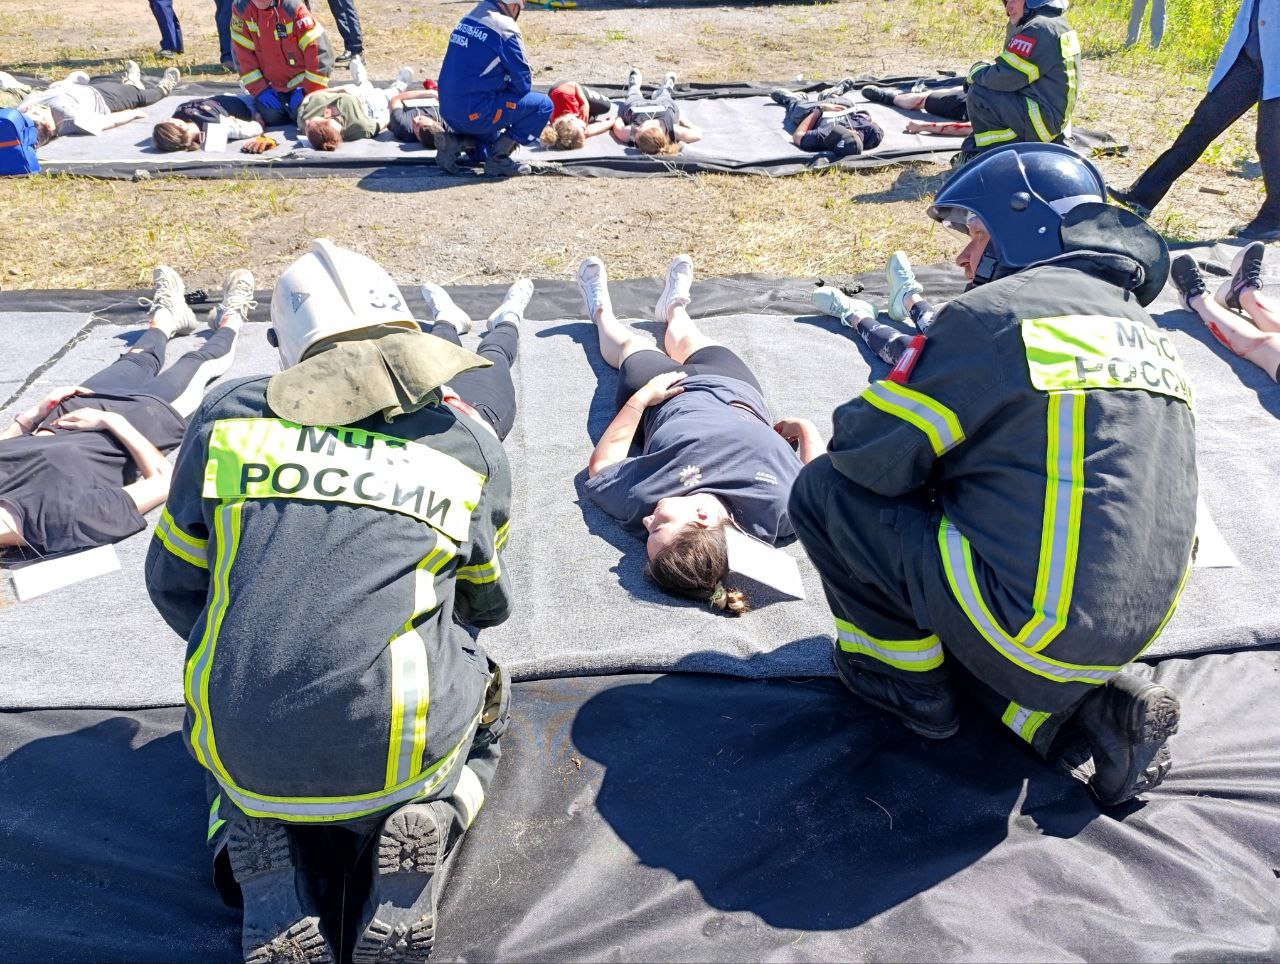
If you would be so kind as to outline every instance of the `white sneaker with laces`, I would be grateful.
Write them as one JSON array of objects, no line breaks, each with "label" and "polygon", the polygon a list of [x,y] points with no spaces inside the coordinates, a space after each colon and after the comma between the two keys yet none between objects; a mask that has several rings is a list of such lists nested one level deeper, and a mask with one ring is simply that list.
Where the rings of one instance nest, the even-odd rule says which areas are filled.
[{"label": "white sneaker with laces", "polygon": [[534,293],[534,284],[532,280],[527,278],[516,281],[508,290],[503,301],[490,315],[487,321],[488,330],[492,330],[497,323],[505,323],[518,326],[523,319],[525,311]]},{"label": "white sneaker with laces", "polygon": [[677,74],[674,72],[668,72],[664,77],[663,86],[669,88],[673,88],[677,81]]},{"label": "white sneaker with laces", "polygon": [[126,62],[124,71],[122,72],[121,79],[123,83],[140,90],[144,89],[139,65],[136,61],[130,60]]},{"label": "white sneaker with laces", "polygon": [[185,301],[185,285],[176,271],[169,266],[160,265],[153,268],[153,279],[154,293],[152,298],[142,297],[138,299],[141,306],[149,308],[152,318],[158,320],[160,326],[168,329],[171,325],[173,335],[183,335],[194,331],[199,327],[195,315]]},{"label": "white sneaker with laces", "polygon": [[868,302],[848,296],[837,288],[825,285],[812,290],[811,297],[813,303],[822,313],[835,317],[845,326],[854,327],[860,318],[874,319],[876,314],[874,307]]},{"label": "white sneaker with laces", "polygon": [[903,251],[895,251],[888,261],[886,268],[886,276],[889,287],[889,299],[887,312],[894,321],[906,321],[910,315],[905,301],[910,294],[919,294],[923,292],[923,287],[915,278],[910,260]]},{"label": "white sneaker with laces", "polygon": [[[68,83],[86,85],[90,83],[90,76],[86,71],[80,70],[75,70],[68,74],[65,80]],[[12,78],[7,74],[1,76]],[[0,87],[4,87],[4,83],[0,83]]]},{"label": "white sneaker with laces", "polygon": [[613,315],[608,286],[608,278],[605,266],[600,258],[592,256],[585,259],[581,264],[577,274],[578,284],[583,297],[585,307],[589,318],[594,323],[601,314]]},{"label": "white sneaker with laces", "polygon": [[414,76],[413,68],[408,66],[403,66],[398,70],[397,78],[393,86],[397,87],[401,92],[405,91],[413,80]]},{"label": "white sneaker with laces", "polygon": [[369,82],[369,76],[361,55],[353,55],[350,62],[349,69],[352,79],[357,86],[363,85]]},{"label": "white sneaker with laces", "polygon": [[428,282],[420,285],[420,292],[426,304],[432,322],[443,322],[452,326],[460,334],[466,334],[471,330],[472,320],[468,314],[459,307],[441,286]]},{"label": "white sneaker with laces", "polygon": [[234,269],[228,276],[224,286],[224,292],[220,304],[211,310],[208,321],[210,328],[219,329],[230,321],[246,322],[249,311],[257,307],[255,297],[255,282],[252,273],[246,269]]},{"label": "white sneaker with laces", "polygon": [[655,319],[663,323],[669,322],[672,308],[687,306],[690,302],[690,294],[693,277],[693,266],[691,257],[685,253],[675,257],[668,268],[664,289],[655,307]]},{"label": "white sneaker with laces", "polygon": [[167,93],[171,93],[181,79],[181,74],[178,68],[174,67],[168,67],[164,72],[160,81],[158,87]]}]

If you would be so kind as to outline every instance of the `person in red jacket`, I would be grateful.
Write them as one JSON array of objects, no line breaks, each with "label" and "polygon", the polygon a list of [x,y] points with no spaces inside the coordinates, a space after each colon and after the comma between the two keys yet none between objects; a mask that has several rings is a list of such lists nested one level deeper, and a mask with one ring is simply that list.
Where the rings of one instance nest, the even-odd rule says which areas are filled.
[{"label": "person in red jacket", "polygon": [[231,24],[231,36],[236,63],[242,84],[252,97],[265,127],[282,126],[295,120],[300,103],[306,94],[326,88],[333,63],[332,51],[325,30],[314,18],[302,0],[234,0]]}]

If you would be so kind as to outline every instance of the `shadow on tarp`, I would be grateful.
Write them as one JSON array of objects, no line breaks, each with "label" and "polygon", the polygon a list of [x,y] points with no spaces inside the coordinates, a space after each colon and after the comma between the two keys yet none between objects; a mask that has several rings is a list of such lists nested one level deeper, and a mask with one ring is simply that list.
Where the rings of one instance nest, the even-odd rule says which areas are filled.
[{"label": "shadow on tarp", "polygon": [[[751,695],[737,705],[721,700],[709,680],[672,675],[613,686],[584,703],[573,722],[573,743],[605,771],[595,803],[601,815],[644,866],[665,869],[696,886],[705,904],[724,913],[749,912],[771,927],[807,931],[846,930],[867,921],[972,866],[1010,837],[1010,824],[1019,820],[1037,835],[1071,839],[1099,815],[1082,785],[1028,754],[993,720],[972,717],[959,737],[940,742],[923,739],[824,680],[778,686],[753,682],[725,683]],[[793,767],[805,759],[803,774]]]}]

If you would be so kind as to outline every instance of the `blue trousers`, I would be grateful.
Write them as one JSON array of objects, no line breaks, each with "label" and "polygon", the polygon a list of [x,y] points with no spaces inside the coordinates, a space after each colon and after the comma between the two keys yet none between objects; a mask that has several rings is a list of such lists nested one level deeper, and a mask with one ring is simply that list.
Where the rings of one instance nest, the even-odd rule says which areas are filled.
[{"label": "blue trousers", "polygon": [[215,0],[215,20],[219,41],[219,51],[220,61],[224,62],[233,60],[230,35],[230,24],[232,12],[232,0]]},{"label": "blue trousers", "polygon": [[333,16],[339,33],[343,41],[345,51],[350,54],[361,54],[363,49],[362,31],[354,0],[328,0],[328,5]]},{"label": "blue trousers", "polygon": [[496,103],[488,102],[480,107],[465,104],[457,105],[447,102],[447,92],[442,91],[441,111],[445,123],[456,133],[473,136],[482,146],[491,144],[504,134],[522,144],[534,144],[550,120],[553,109],[550,99],[544,94],[532,91],[515,101],[499,99]]},{"label": "blue trousers", "polygon": [[160,30],[162,49],[180,53],[184,50],[180,23],[174,10],[172,0],[149,0],[150,8]]}]

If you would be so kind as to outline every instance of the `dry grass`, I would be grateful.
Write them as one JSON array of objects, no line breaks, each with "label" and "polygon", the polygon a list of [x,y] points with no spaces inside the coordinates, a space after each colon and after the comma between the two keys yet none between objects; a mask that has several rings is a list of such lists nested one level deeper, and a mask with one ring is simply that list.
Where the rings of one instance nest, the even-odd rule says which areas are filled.
[{"label": "dry grass", "polygon": [[[521,275],[568,276],[586,253],[602,254],[616,277],[656,275],[677,249],[694,253],[701,273],[839,274],[878,268],[895,248],[907,249],[919,264],[952,257],[957,241],[923,218],[923,207],[947,171],[940,165],[914,165],[863,174],[839,171],[782,179],[714,175],[654,180],[589,180],[543,177],[499,184],[423,178],[412,193],[382,193],[348,180],[276,180],[107,182],[48,177],[0,182],[0,210],[7,211],[5,287],[130,287],[145,283],[154,262],[170,262],[197,284],[217,284],[228,269],[246,263],[267,281],[320,234],[369,253],[404,280],[494,281]],[[585,0],[581,9],[556,13],[530,8],[521,22],[540,79],[620,80],[631,62],[652,74],[673,68],[686,80],[836,78],[852,73],[926,72],[938,66],[962,67],[997,50],[1004,23],[998,4],[943,3],[938,0],[854,0],[808,5],[593,10]],[[1115,0],[1082,0],[1079,12],[1088,63],[1076,123],[1117,132],[1134,146],[1130,157],[1099,161],[1109,181],[1126,184],[1171,140],[1202,93],[1207,73],[1173,48],[1152,58],[1144,46],[1120,52],[1123,26],[1101,8]],[[0,0],[0,31],[11,67],[56,76],[77,66],[107,72],[131,56],[155,71],[154,28],[134,0],[101,0],[87,24],[76,8],[50,5],[30,11],[25,0]],[[1173,238],[1212,238],[1253,213],[1261,197],[1252,148],[1252,118],[1230,131],[1174,190],[1154,221]],[[463,8],[441,0],[361,0],[372,72],[389,76],[403,62],[434,73],[451,27]],[[220,74],[208,0],[177,0],[189,50],[178,64],[188,73]],[[1223,196],[1200,193],[1202,185],[1228,192]]]}]

